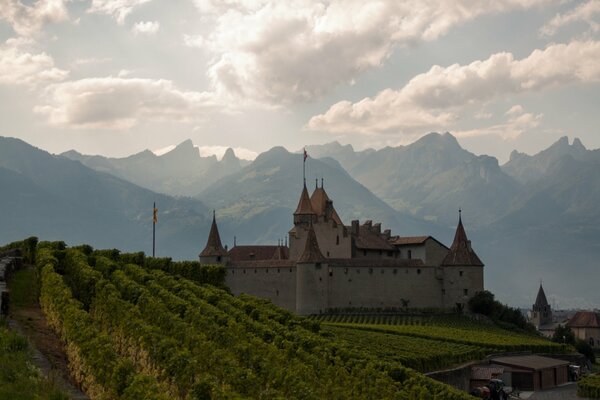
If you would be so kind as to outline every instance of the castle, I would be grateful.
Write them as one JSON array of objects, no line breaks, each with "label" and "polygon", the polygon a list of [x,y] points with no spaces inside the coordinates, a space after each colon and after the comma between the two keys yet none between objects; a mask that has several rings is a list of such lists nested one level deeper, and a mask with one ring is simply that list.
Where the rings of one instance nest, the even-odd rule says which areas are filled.
[{"label": "castle", "polygon": [[223,247],[214,215],[207,243],[199,256],[202,264],[223,264],[226,269],[226,282],[234,295],[244,293],[269,299],[275,304],[302,315],[325,313],[333,309],[360,308],[442,308],[462,310],[473,295],[483,290],[483,264],[474,251],[464,229],[460,215],[453,243],[450,249],[431,236],[418,236],[412,237],[392,236],[390,230],[381,231],[381,224],[369,220],[360,225],[357,219],[347,226],[343,223],[321,183],[309,197],[305,182],[293,219],[293,227],[288,233],[289,247],[280,242],[277,246],[240,246],[236,244],[229,250]]}]

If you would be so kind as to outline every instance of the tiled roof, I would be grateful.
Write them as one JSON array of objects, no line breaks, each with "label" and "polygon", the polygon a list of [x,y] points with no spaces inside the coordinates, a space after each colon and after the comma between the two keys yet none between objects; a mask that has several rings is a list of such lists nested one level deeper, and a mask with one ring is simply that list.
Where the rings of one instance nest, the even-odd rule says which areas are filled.
[{"label": "tiled roof", "polygon": [[270,260],[275,259],[275,256],[280,257],[282,254],[286,260],[289,256],[289,248],[285,246],[269,245],[241,245],[243,246],[236,245],[230,250],[228,254],[231,262],[255,260]]},{"label": "tiled roof", "polygon": [[[332,203],[328,196],[323,187],[317,187],[312,194],[310,199],[312,208],[315,213],[320,216],[324,215],[326,211],[328,202]],[[332,211],[331,218],[338,224],[342,225],[342,222],[340,218],[332,204]]]},{"label": "tiled roof", "polygon": [[315,213],[312,207],[311,203],[306,186],[307,185],[304,185],[299,201],[296,211],[294,213],[295,215],[300,214],[315,214]]},{"label": "tiled roof", "polygon": [[397,236],[390,239],[390,243],[394,245],[408,245],[423,244],[426,240],[430,238],[432,236],[419,236],[405,237]]},{"label": "tiled roof", "polygon": [[531,370],[538,370],[560,366],[569,365],[569,361],[534,355],[527,355],[525,356],[514,356],[494,358],[491,362],[498,364]]},{"label": "tiled roof", "polygon": [[600,313],[588,311],[579,311],[568,321],[567,325],[570,327],[581,327],[583,328],[588,327],[593,327],[600,328]]},{"label": "tiled roof", "polygon": [[536,299],[534,306],[537,307],[543,307],[548,305],[547,299],[545,293],[541,284],[540,285],[540,286]]},{"label": "tiled roof", "polygon": [[441,266],[452,266],[456,265],[461,266],[485,266],[470,246],[471,244],[467,237],[466,233],[463,226],[461,218],[459,216],[459,221],[453,242],[448,253],[442,262]]},{"label": "tiled roof", "polygon": [[302,254],[297,261],[299,263],[306,263],[323,262],[325,259],[319,248],[316,236],[312,224],[311,224],[309,228],[304,250]]},{"label": "tiled roof", "polygon": [[207,243],[205,247],[200,254],[200,257],[223,256],[227,255],[227,251],[223,248],[220,237],[218,229],[214,212],[213,213],[213,219]]}]

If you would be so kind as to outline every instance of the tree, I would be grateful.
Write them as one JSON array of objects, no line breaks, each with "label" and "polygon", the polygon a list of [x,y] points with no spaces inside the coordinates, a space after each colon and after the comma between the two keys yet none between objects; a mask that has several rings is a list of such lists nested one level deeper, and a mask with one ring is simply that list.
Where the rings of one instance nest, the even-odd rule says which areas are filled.
[{"label": "tree", "polygon": [[591,363],[595,363],[595,356],[594,351],[590,344],[584,340],[578,339],[577,338],[575,345],[576,350],[581,354],[585,356]]},{"label": "tree", "polygon": [[575,345],[576,340],[573,332],[570,327],[561,325],[556,328],[551,340],[558,343],[563,343],[568,344]]}]

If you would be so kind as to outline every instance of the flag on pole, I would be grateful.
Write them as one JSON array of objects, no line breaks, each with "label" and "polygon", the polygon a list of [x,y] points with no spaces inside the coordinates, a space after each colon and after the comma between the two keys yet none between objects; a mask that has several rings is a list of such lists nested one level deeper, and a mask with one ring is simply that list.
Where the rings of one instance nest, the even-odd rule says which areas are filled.
[{"label": "flag on pole", "polygon": [[303,158],[304,156],[303,160],[306,161],[307,157],[308,157],[306,149],[304,148]]},{"label": "flag on pole", "polygon": [[158,220],[157,214],[158,210],[156,207],[157,206],[154,206],[153,211],[153,223],[156,224]]}]

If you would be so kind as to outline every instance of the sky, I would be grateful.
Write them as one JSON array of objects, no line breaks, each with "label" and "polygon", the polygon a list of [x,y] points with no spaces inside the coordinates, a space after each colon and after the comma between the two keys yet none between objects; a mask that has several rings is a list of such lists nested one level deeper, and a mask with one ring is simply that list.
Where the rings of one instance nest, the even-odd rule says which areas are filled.
[{"label": "sky", "polygon": [[600,0],[525,0],[373,1],[335,0],[318,2],[305,0],[274,1],[262,0],[0,0],[0,135],[16,137],[56,154],[73,148],[83,153],[122,157],[145,149],[164,150],[189,138],[206,154],[222,154],[227,147],[235,147],[237,155],[248,158],[279,144],[291,150],[336,140],[359,149],[408,144],[431,131],[454,133],[463,147],[477,154],[489,154],[506,163],[512,149],[532,154],[545,148],[562,136],[579,137],[587,148],[600,148]]}]

